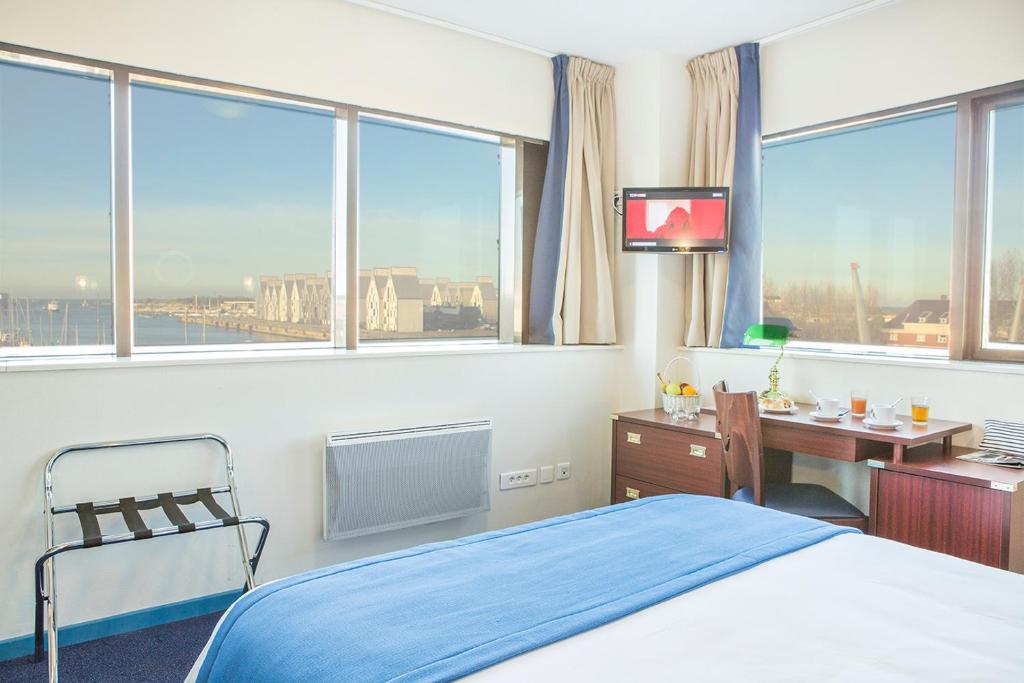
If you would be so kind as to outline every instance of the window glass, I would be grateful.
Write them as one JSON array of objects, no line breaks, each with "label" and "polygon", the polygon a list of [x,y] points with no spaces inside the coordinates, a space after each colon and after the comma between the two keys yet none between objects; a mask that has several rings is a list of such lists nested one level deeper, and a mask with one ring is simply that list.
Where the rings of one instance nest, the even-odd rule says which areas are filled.
[{"label": "window glass", "polygon": [[498,337],[498,272],[499,264],[500,140],[489,136],[475,136],[433,126],[421,126],[364,115],[359,124],[359,334],[363,341],[383,340]]},{"label": "window glass", "polygon": [[763,311],[765,322],[788,324],[799,340],[833,345],[892,346],[943,350],[947,348],[954,178],[955,111],[953,107],[771,141],[764,144],[763,179],[764,262]]},{"label": "window glass", "polygon": [[988,157],[985,200],[988,265],[985,305],[986,338],[989,345],[1024,348],[1024,225],[1024,107],[1024,103],[995,108],[988,116]]},{"label": "window glass", "polygon": [[332,296],[334,112],[149,83],[132,84],[134,243],[134,338],[137,346],[328,342],[332,334]]},{"label": "window glass", "polygon": [[0,60],[0,347],[5,347],[1,355],[60,351],[61,347],[74,347],[74,352],[113,350],[112,300],[111,145],[110,74],[89,73]]}]

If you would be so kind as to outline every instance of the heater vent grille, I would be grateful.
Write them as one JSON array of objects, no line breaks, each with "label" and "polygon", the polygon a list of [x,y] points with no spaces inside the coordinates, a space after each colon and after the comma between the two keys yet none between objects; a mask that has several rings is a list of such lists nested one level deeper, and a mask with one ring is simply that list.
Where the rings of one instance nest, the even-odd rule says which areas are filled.
[{"label": "heater vent grille", "polygon": [[324,538],[328,540],[343,539],[465,516],[490,510],[489,490],[492,427],[490,420],[473,421],[384,431],[339,433],[327,436],[324,454]]}]

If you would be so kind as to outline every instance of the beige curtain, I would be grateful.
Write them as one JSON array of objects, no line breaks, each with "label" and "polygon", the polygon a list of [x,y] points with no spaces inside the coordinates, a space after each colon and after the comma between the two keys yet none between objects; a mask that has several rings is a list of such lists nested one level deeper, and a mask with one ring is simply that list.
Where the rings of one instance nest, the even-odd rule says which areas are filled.
[{"label": "beige curtain", "polygon": [[[691,149],[688,182],[689,186],[731,186],[733,178],[739,83],[739,72],[734,48],[728,48],[690,60],[687,68],[692,82]],[[694,347],[719,346],[722,333],[728,271],[728,254],[687,256],[684,268],[684,345]]]},{"label": "beige curtain", "polygon": [[556,280],[554,325],[555,344],[606,344],[615,342],[615,327],[610,249],[614,242],[614,215],[612,206],[615,178],[614,68],[571,56],[568,65],[568,84],[570,111],[564,210],[558,275]]}]

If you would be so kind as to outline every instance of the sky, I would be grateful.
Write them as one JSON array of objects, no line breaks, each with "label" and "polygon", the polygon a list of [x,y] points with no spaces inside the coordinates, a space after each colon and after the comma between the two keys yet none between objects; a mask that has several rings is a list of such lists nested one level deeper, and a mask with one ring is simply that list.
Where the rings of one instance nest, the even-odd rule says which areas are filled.
[{"label": "sky", "polygon": [[96,283],[87,296],[110,297],[111,268],[110,253],[110,196],[111,190],[110,81],[19,66],[0,62],[0,291],[17,296],[76,295],[76,277],[85,276],[86,284]]},{"label": "sky", "polygon": [[482,275],[491,276],[497,283],[500,185],[499,143],[412,128],[384,120],[363,118],[360,130],[360,263],[363,267],[384,266],[417,266],[419,275],[428,277],[445,276],[457,280],[473,280]]},{"label": "sky", "polygon": [[995,180],[992,201],[992,251],[995,258],[1002,251],[1014,248],[1024,251],[1024,103],[1014,106],[996,110],[992,115],[994,120],[990,128],[995,151],[991,172]]},{"label": "sky", "polygon": [[[955,112],[950,109],[765,145],[763,178],[764,272],[780,290],[788,283],[827,282],[850,288],[850,262],[858,262],[863,286],[878,289],[881,306],[903,306],[918,298],[936,298],[949,293],[954,177]],[[998,127],[993,234],[994,252],[1024,244],[1024,134],[1024,108],[999,113],[1005,124]]]},{"label": "sky", "polygon": [[862,286],[877,288],[882,306],[902,306],[918,298],[934,298],[949,294],[954,170],[955,112],[947,110],[900,121],[869,125],[808,138],[799,138],[765,146],[763,176],[764,272],[781,290],[787,283],[827,282],[850,288],[850,262],[859,263]]},{"label": "sky", "polygon": [[[326,274],[331,269],[335,122],[333,112],[135,83],[132,90],[133,193],[135,297],[140,298],[207,296],[252,296],[259,276],[304,273]],[[80,275],[97,284],[88,296],[110,297],[110,81],[0,63],[0,292],[33,297],[78,296]],[[498,144],[398,125],[376,119],[361,121],[360,260],[366,266],[417,266],[421,275],[468,279],[497,274],[499,171]]]}]

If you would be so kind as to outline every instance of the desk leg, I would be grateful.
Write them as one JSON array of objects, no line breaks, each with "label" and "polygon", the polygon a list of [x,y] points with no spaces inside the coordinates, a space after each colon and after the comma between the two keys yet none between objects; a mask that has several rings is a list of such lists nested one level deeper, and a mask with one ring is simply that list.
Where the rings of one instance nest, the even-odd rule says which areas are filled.
[{"label": "desk leg", "polygon": [[945,436],[942,440],[943,452],[947,453],[951,452],[952,448],[952,436]]},{"label": "desk leg", "polygon": [[905,448],[903,444],[893,444],[893,463],[901,463],[903,459]]}]

